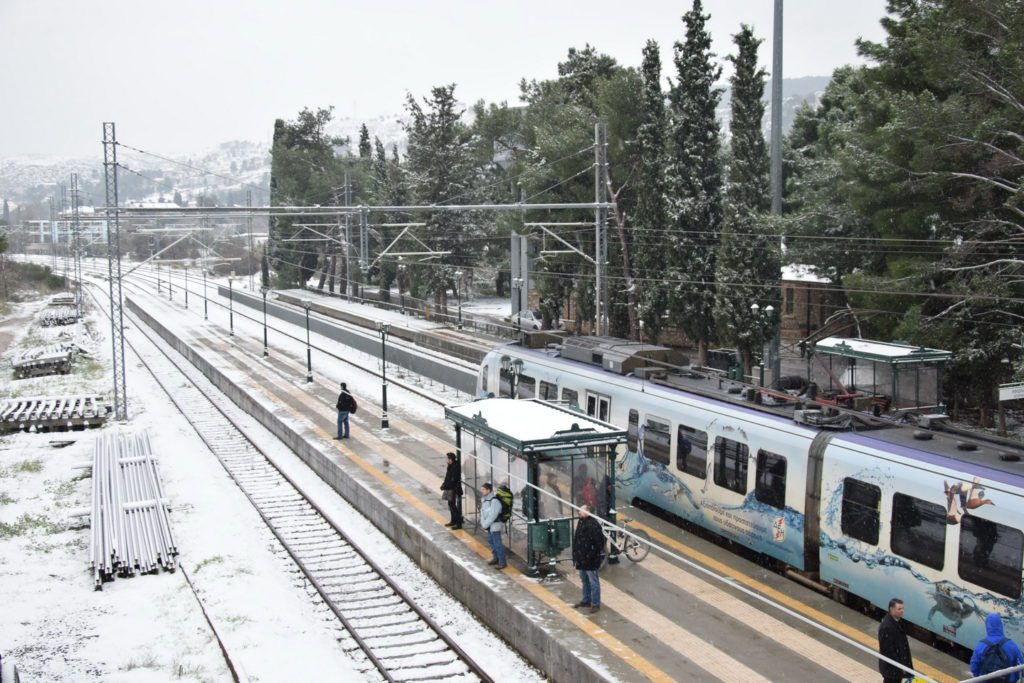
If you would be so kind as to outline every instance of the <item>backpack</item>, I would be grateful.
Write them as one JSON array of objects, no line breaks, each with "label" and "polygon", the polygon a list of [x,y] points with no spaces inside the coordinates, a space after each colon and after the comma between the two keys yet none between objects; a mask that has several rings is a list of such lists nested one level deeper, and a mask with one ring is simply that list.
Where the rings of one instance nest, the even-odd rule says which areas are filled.
[{"label": "backpack", "polygon": [[354,415],[357,411],[358,405],[356,399],[354,398],[355,397],[350,395],[351,403],[350,410],[349,412]]},{"label": "backpack", "polygon": [[497,489],[495,494],[501,505],[500,521],[504,523],[511,519],[513,506],[513,492],[506,486],[501,484]]},{"label": "backpack", "polygon": [[[996,643],[991,643],[985,639],[987,646],[981,656],[979,663],[979,675],[995,672],[1010,666],[1009,658],[1003,650],[1002,646],[1008,639],[1004,638]],[[997,681],[1004,681],[1008,679],[1007,676],[990,680]]]}]

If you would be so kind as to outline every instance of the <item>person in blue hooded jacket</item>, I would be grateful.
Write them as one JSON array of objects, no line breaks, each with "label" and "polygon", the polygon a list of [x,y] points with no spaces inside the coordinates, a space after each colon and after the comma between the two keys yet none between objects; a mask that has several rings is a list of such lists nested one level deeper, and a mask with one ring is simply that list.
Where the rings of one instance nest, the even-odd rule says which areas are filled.
[{"label": "person in blue hooded jacket", "polygon": [[[970,670],[974,676],[978,676],[1007,667],[1024,664],[1024,658],[1018,645],[1012,640],[1005,636],[1002,620],[998,613],[991,613],[986,618],[986,627],[987,635],[977,645],[973,653],[970,663]],[[998,646],[1005,657],[1005,665],[989,670],[982,666],[985,659],[985,651],[992,645]],[[1021,672],[1014,672],[1004,677],[992,680],[1016,683],[1021,680]],[[1001,661],[997,653],[987,659],[991,660]]]}]

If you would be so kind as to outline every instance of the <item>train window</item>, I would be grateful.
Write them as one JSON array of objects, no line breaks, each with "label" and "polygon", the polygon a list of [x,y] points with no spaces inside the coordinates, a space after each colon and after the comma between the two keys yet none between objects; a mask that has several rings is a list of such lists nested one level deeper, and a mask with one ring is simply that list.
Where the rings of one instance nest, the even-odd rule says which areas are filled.
[{"label": "train window", "polygon": [[564,387],[562,389],[562,401],[564,401],[570,406],[578,409],[579,405],[578,392]]},{"label": "train window", "polygon": [[841,515],[841,531],[845,535],[873,545],[877,545],[879,536],[881,489],[877,486],[851,478],[844,479]]},{"label": "train window", "polygon": [[755,497],[761,502],[776,508],[785,508],[785,491],[787,464],[786,457],[763,450],[759,450],[757,455],[755,493]]},{"label": "train window", "polygon": [[896,493],[893,497],[893,509],[891,523],[891,544],[893,552],[905,558],[935,569],[942,569],[944,562],[946,521],[946,509],[940,505],[902,494]]},{"label": "train window", "polygon": [[482,367],[480,375],[481,392],[486,395],[488,388],[488,379],[490,367],[486,365]]},{"label": "train window", "polygon": [[627,450],[631,452],[637,452],[637,445],[639,421],[638,411],[635,409],[631,409],[628,415],[627,438]]},{"label": "train window", "polygon": [[722,437],[717,437],[715,443],[715,462],[714,481],[719,486],[744,495],[747,490],[747,463],[750,450],[746,444]]},{"label": "train window", "polygon": [[643,434],[643,450],[645,457],[652,461],[666,465],[670,465],[670,452],[671,430],[668,422],[660,418],[648,417]]},{"label": "train window", "polygon": [[499,375],[499,397],[503,397],[507,398],[512,396],[512,374],[510,370],[501,369]]},{"label": "train window", "polygon": [[677,468],[685,473],[702,479],[706,479],[707,459],[707,447],[708,437],[705,431],[699,430],[680,424],[677,430],[676,450],[677,454]]},{"label": "train window", "polygon": [[588,392],[586,399],[587,403],[586,410],[586,414],[601,421],[607,422],[609,418],[610,408],[610,397]]},{"label": "train window", "polygon": [[1021,583],[1022,561],[1024,554],[1024,535],[1020,530],[971,515],[964,515],[961,522],[958,570],[961,578],[1015,600],[1021,598],[1022,588]]},{"label": "train window", "polygon": [[520,374],[517,383],[517,398],[524,399],[534,398],[536,395],[536,379],[528,375]]},{"label": "train window", "polygon": [[540,385],[540,398],[547,401],[553,401],[557,400],[557,385],[541,380]]}]

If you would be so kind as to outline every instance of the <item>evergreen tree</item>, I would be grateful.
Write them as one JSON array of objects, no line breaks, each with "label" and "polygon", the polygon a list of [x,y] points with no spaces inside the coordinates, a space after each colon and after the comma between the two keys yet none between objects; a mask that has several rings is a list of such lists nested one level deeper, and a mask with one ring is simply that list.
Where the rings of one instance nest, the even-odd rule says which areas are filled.
[{"label": "evergreen tree", "polygon": [[670,132],[667,188],[672,231],[668,246],[669,260],[667,267],[670,318],[698,347],[698,364],[706,364],[708,345],[714,334],[715,267],[722,216],[721,196],[722,176],[720,156],[720,131],[715,111],[722,92],[713,86],[721,74],[721,68],[712,62],[711,37],[705,26],[710,15],[703,15],[701,0],[694,0],[691,10],[682,17],[687,30],[684,42],[676,42],[674,52],[677,79],[670,89]]},{"label": "evergreen tree", "polygon": [[2,220],[3,225],[10,225],[10,213],[8,200],[4,199],[3,205]]},{"label": "evergreen tree", "polygon": [[269,261],[267,253],[266,245],[264,245],[261,258],[261,286],[268,289],[270,286],[270,282]]},{"label": "evergreen tree", "polygon": [[372,151],[369,132],[365,123],[361,125],[359,140],[358,151],[360,159],[370,159]]},{"label": "evergreen tree", "polygon": [[[430,98],[424,98],[425,108],[410,94],[405,105],[411,121],[403,126],[408,134],[407,175],[412,195],[417,203],[435,205],[472,202],[474,196],[475,176],[472,159],[474,141],[471,131],[462,120],[463,113],[454,96],[455,84],[432,88]],[[427,215],[425,229],[420,230],[422,240],[435,250],[450,252],[425,268],[417,268],[413,276],[424,288],[426,293],[433,294],[437,305],[447,311],[447,291],[454,287],[454,272],[475,262],[481,233],[480,223],[464,212],[436,210]]]},{"label": "evergreen tree", "polygon": [[[751,28],[744,25],[734,39],[738,54],[728,57],[734,67],[732,78],[730,158],[725,194],[723,223],[716,267],[717,290],[714,313],[720,339],[730,341],[738,349],[745,372],[749,374],[752,363],[752,353],[770,336],[773,322],[764,311],[771,304],[778,316],[780,267],[777,239],[771,234],[768,212],[770,208],[769,160],[761,125],[765,109],[763,100],[765,72],[757,66],[758,47],[761,41],[755,37]],[[755,303],[759,306],[756,312],[750,307]]]},{"label": "evergreen tree", "polygon": [[638,175],[636,209],[633,222],[636,270],[642,294],[639,314],[646,327],[644,341],[655,343],[662,325],[662,313],[666,310],[667,298],[662,282],[665,272],[668,217],[665,178],[666,151],[665,147],[666,125],[665,97],[661,87],[661,64],[658,44],[650,39],[644,48],[641,72],[643,87],[640,109],[640,123],[637,130]]},{"label": "evergreen tree", "polygon": [[173,198],[173,202],[178,206],[184,206],[184,201],[180,191],[175,190]]}]

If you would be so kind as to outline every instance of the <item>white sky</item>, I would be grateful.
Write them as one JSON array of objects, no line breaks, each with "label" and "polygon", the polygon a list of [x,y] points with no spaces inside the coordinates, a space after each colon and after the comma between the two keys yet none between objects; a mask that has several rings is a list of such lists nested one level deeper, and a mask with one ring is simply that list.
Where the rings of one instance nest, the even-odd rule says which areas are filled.
[{"label": "white sky", "polygon": [[[158,2],[147,0],[0,0],[0,157],[29,153],[94,156],[101,154],[102,121],[116,121],[119,140],[160,153],[196,152],[230,139],[269,140],[275,117],[294,118],[301,108],[335,105],[337,117],[367,118],[401,113],[406,90],[422,96],[434,85],[456,82],[460,100],[516,101],[520,78],[551,78],[568,48],[588,42],[626,65],[639,65],[645,40],[653,37],[662,47],[663,74],[671,75],[672,42],[684,38],[681,17],[691,3],[656,0],[570,2],[553,0],[517,0],[499,4],[477,0],[181,0]],[[885,0],[786,0],[784,76],[828,75],[838,65],[859,61],[853,43],[857,37],[881,40]],[[744,21],[766,40],[760,51],[765,67],[771,63],[772,0],[705,0],[716,54],[731,52],[731,36]]]}]

